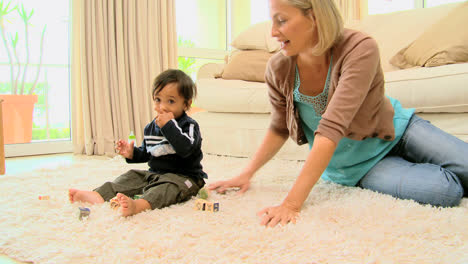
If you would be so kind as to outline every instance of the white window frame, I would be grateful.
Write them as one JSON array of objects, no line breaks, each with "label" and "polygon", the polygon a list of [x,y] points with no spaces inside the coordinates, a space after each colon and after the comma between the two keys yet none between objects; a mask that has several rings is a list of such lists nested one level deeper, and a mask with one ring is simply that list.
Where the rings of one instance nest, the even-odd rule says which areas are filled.
[{"label": "white window frame", "polygon": [[73,153],[73,145],[71,140],[57,140],[55,141],[39,142],[35,142],[20,144],[11,144],[5,145],[5,157],[9,158],[10,157],[28,156],[37,155],[42,155],[64,153]]}]

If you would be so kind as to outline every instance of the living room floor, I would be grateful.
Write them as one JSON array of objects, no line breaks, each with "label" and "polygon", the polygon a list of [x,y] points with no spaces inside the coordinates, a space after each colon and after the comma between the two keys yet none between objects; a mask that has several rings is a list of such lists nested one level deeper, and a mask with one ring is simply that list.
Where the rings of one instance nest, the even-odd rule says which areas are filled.
[{"label": "living room floor", "polygon": [[[10,175],[32,171],[39,168],[53,166],[59,163],[71,163],[80,159],[83,159],[84,157],[79,155],[75,155],[71,153],[66,153],[62,154],[43,155],[33,156],[5,158],[6,175]],[[23,262],[10,258],[4,254],[0,254],[0,264],[19,264],[30,263],[28,262]],[[3,176],[5,175],[0,175],[0,177]]]}]

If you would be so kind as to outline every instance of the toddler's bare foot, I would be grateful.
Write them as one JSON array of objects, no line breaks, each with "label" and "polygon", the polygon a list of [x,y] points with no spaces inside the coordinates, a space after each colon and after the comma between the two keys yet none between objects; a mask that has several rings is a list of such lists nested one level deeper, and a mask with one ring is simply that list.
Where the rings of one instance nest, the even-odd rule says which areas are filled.
[{"label": "toddler's bare foot", "polygon": [[74,189],[69,189],[69,199],[71,203],[78,202],[87,202],[93,204],[99,203],[103,203],[105,201],[104,200],[100,194],[94,191],[90,191]]},{"label": "toddler's bare foot", "polygon": [[120,204],[120,209],[123,217],[124,216],[128,216],[133,215],[135,214],[135,210],[136,208],[134,200],[125,195],[121,193],[117,193],[117,198]]},{"label": "toddler's bare foot", "polygon": [[151,208],[150,204],[145,200],[143,199],[134,200],[125,195],[121,193],[117,193],[117,198],[120,204],[120,209],[123,217],[124,216],[131,216]]}]

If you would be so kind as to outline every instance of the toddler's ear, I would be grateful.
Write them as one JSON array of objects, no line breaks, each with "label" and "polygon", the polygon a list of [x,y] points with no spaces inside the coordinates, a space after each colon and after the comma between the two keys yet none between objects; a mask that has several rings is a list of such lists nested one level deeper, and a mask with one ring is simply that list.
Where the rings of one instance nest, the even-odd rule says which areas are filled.
[{"label": "toddler's ear", "polygon": [[192,103],[192,99],[191,99],[187,101],[186,102],[186,110],[189,110],[191,107]]}]

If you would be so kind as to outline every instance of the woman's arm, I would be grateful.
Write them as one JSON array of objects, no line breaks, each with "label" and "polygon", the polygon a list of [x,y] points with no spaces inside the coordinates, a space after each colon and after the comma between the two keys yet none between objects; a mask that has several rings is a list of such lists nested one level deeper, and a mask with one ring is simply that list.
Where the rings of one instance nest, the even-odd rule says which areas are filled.
[{"label": "woman's arm", "polygon": [[244,174],[249,175],[249,181],[253,177],[255,172],[257,171],[270,160],[272,159],[281,148],[287,140],[287,137],[284,137],[274,132],[273,130],[269,129],[266,134],[261,144],[254,155],[250,161],[240,174]]},{"label": "woman's arm", "polygon": [[229,188],[236,187],[240,187],[239,193],[243,193],[249,189],[250,185],[250,180],[258,170],[272,158],[279,151],[288,138],[274,132],[273,130],[269,129],[266,134],[261,144],[252,158],[239,175],[235,177],[225,181],[219,181],[209,185],[209,190],[215,190],[219,193],[223,193]]},{"label": "woman's arm", "polygon": [[317,134],[315,138],[313,146],[297,179],[282,204],[278,206],[265,208],[258,213],[262,217],[261,224],[266,226],[273,227],[280,223],[284,225],[290,222],[295,222],[298,214],[299,213],[304,202],[308,196],[312,188],[321,176],[328,165],[336,148],[336,143],[326,137]]}]

